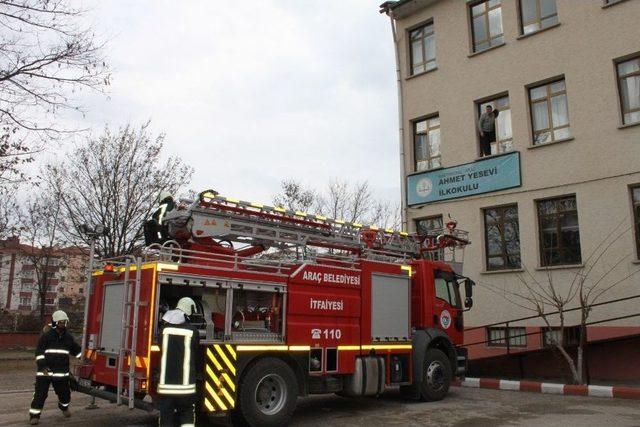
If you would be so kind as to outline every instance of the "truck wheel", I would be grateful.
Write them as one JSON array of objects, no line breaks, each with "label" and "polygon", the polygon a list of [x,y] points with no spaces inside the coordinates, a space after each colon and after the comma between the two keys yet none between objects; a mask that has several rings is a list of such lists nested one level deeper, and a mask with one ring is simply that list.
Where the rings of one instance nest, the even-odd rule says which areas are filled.
[{"label": "truck wheel", "polygon": [[448,392],[452,377],[451,363],[447,356],[441,350],[435,349],[430,349],[426,351],[424,364],[422,382],[420,386],[420,396],[422,401],[437,401],[443,399]]},{"label": "truck wheel", "polygon": [[250,367],[241,380],[238,391],[237,405],[232,415],[233,425],[266,426],[280,426],[288,423],[296,407],[298,391],[297,380],[291,368],[281,360],[273,358],[265,358]]}]

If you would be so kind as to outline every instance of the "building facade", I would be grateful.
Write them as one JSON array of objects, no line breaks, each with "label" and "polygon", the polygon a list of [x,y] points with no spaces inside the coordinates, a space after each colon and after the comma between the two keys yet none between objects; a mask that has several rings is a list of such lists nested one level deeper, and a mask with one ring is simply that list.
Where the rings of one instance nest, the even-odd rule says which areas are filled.
[{"label": "building facade", "polygon": [[[14,237],[0,241],[0,306],[3,310],[18,311],[26,313],[39,309],[39,299],[38,272],[36,268],[36,263],[43,262],[44,257],[40,255],[41,249],[20,243],[19,237]],[[68,303],[77,302],[83,295],[88,259],[87,251],[76,247],[60,248],[56,247],[52,252],[46,268],[46,276],[44,267],[40,266],[40,276],[45,277],[48,288],[45,294],[45,312],[51,314],[58,306],[60,301],[64,299]]]},{"label": "building facade", "polygon": [[[551,328],[542,319],[514,320],[534,314],[535,300],[549,301],[555,294],[567,300],[565,308],[578,306],[579,289],[592,290],[588,302],[606,302],[640,295],[640,240],[640,24],[640,1],[630,0],[401,0],[380,6],[393,20],[398,61],[401,121],[401,155],[405,226],[409,231],[426,232],[441,228],[450,214],[469,234],[472,244],[466,249],[463,272],[477,282],[474,306],[465,319],[467,329],[512,320],[507,328],[504,324],[473,329],[467,335],[471,341],[491,340],[469,349],[476,357],[497,354],[501,347],[526,350],[544,347],[556,332],[559,317],[551,317]],[[589,312],[589,341],[640,333],[639,298],[596,306]],[[498,111],[489,155],[481,156],[479,117],[489,105]],[[579,325],[579,311],[568,313],[565,326]],[[566,328],[565,341],[576,340],[575,328]]]}]

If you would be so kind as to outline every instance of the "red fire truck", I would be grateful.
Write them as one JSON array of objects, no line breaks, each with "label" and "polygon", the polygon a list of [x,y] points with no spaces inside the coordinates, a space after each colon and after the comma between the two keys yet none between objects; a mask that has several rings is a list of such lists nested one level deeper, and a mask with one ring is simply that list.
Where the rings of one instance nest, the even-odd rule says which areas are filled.
[{"label": "red fire truck", "polygon": [[[390,387],[398,387],[406,398],[436,400],[444,398],[453,377],[465,375],[466,351],[463,347],[463,312],[472,306],[472,281],[460,275],[461,253],[468,242],[467,233],[457,229],[454,220],[445,229],[428,236],[420,236],[224,197],[207,190],[196,201],[168,213],[162,227],[147,229],[147,246],[139,255],[104,261],[93,275],[88,302],[84,357],[76,372],[78,390],[132,407],[149,408],[155,398],[160,359],[159,324],[163,314],[185,295],[195,299],[199,313],[193,319],[200,332],[199,410],[211,414],[229,414],[236,420],[253,425],[284,425],[295,410],[297,396],[332,392],[347,396],[378,396]],[[463,304],[459,287],[464,284],[466,300]]]}]

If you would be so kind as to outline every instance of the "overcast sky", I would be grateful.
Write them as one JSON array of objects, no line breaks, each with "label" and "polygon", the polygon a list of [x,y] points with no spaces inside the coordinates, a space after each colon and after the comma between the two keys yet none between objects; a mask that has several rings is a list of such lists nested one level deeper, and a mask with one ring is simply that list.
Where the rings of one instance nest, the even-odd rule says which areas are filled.
[{"label": "overcast sky", "polygon": [[334,178],[356,181],[368,180],[380,198],[399,202],[399,175],[396,90],[393,45],[388,18],[378,13],[379,0],[264,0],[229,2],[197,1],[109,1],[85,0],[98,32],[109,40],[106,55],[113,72],[109,98],[86,94],[83,102],[90,110],[83,122],[100,132],[105,123],[115,127],[130,122],[139,124],[151,118],[153,132],[166,132],[166,154],[178,155],[195,168],[193,189],[215,188],[223,194],[243,199],[269,202],[284,178],[295,178],[312,187],[321,188]]}]

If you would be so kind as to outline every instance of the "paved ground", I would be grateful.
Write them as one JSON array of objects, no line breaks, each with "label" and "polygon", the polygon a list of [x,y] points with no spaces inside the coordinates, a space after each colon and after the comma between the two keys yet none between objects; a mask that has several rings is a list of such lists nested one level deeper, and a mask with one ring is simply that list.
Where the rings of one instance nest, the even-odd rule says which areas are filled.
[{"label": "paved ground", "polygon": [[[640,402],[632,400],[588,398],[583,397],[561,396],[479,389],[453,388],[450,394],[444,401],[432,403],[404,402],[395,392],[390,392],[382,398],[354,400],[332,396],[317,396],[300,400],[293,421],[294,426],[386,426],[390,425],[407,426],[500,426],[514,425],[537,426],[560,426],[564,427],[589,425],[624,426],[640,426]],[[83,426],[90,422],[92,427],[107,426],[148,426],[157,425],[155,415],[136,410],[130,411],[98,400],[100,408],[95,410],[83,409],[90,400],[87,396],[74,394],[72,398],[73,418],[65,420],[56,408],[55,394],[51,390],[42,419],[42,425]],[[28,407],[32,396],[33,372],[27,369],[8,369],[0,367],[0,426],[27,425]],[[224,420],[219,420],[211,425],[225,425]],[[9,390],[29,390],[13,393],[5,393]]]}]

